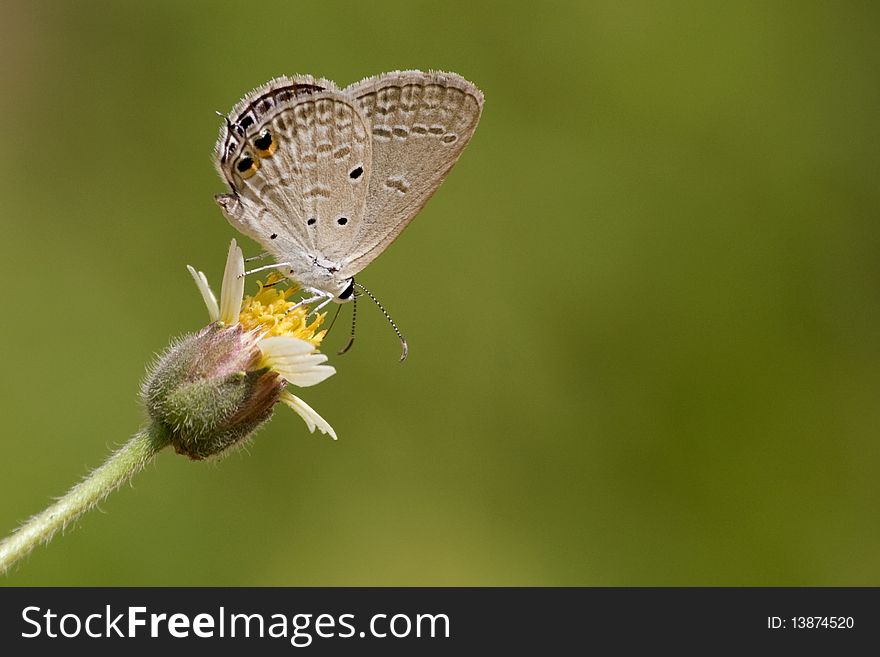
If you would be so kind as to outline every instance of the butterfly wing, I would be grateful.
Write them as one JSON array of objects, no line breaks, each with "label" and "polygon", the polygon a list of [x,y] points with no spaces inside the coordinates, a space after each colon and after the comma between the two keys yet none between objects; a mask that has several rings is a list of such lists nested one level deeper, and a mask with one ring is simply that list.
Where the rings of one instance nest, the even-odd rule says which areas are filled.
[{"label": "butterfly wing", "polygon": [[483,96],[477,87],[455,73],[403,71],[371,77],[342,90],[359,105],[372,134],[372,168],[367,194],[364,218],[355,245],[340,273],[344,277],[353,276],[362,270],[388,246],[410,222],[436,190],[456,162],[475,131],[482,110]]},{"label": "butterfly wing", "polygon": [[[233,110],[234,123],[230,119],[221,135],[216,154],[218,169],[233,193],[218,197],[218,202],[232,225],[259,243],[280,262],[292,263],[283,272],[304,285],[333,290],[322,284],[323,278],[334,277],[352,249],[363,222],[371,166],[371,144],[368,125],[355,101],[327,81],[302,77],[280,79],[249,94]],[[288,91],[282,97],[272,87],[273,83]]]}]

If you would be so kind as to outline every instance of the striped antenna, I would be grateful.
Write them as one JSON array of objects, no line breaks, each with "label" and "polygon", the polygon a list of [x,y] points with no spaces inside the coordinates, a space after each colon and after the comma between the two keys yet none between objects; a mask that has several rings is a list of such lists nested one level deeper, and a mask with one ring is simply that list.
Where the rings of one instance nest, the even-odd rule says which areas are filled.
[{"label": "striped antenna", "polygon": [[[408,352],[408,344],[395,323],[384,307],[372,293],[360,283],[354,282],[354,285],[363,291],[377,306],[386,318],[392,327],[400,341],[402,347],[401,362],[407,358]],[[352,335],[352,342],[353,340],[353,333]]]}]

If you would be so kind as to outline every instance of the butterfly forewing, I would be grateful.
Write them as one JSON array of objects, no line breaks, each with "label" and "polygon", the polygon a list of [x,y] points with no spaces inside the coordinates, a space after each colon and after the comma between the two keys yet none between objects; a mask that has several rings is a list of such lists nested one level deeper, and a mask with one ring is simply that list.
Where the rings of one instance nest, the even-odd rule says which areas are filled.
[{"label": "butterfly forewing", "polygon": [[339,273],[343,276],[351,276],[362,270],[390,244],[420,210],[445,178],[474,133],[482,111],[483,95],[475,86],[457,74],[435,72],[403,71],[372,77],[350,86],[343,91],[358,102],[372,134],[372,165],[363,224],[347,263]]}]

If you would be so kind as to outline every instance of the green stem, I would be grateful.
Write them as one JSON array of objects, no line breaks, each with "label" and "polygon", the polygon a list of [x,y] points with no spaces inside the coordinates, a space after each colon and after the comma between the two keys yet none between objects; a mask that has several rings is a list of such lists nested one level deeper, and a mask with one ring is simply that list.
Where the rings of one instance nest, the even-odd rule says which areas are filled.
[{"label": "green stem", "polygon": [[17,561],[26,555],[40,543],[48,543],[56,531],[67,527],[83,514],[100,502],[134,475],[145,467],[159,451],[168,445],[169,441],[165,432],[147,426],[133,436],[129,441],[110,455],[104,464],[100,466],[53,504],[40,513],[32,517],[0,544],[0,574],[4,573]]}]

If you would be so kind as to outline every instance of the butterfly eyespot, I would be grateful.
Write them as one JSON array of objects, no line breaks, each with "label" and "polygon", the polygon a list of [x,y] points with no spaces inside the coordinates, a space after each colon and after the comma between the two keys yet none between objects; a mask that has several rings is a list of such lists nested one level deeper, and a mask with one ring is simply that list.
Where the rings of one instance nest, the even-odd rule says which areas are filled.
[{"label": "butterfly eyespot", "polygon": [[275,239],[279,236],[275,233],[274,233],[270,235],[270,239],[274,240]]},{"label": "butterfly eyespot", "polygon": [[262,157],[269,157],[274,154],[277,148],[277,144],[268,130],[264,130],[253,142],[258,151],[259,155]]},{"label": "butterfly eyespot", "polygon": [[363,167],[359,166],[357,167],[351,171],[349,175],[351,179],[356,179],[360,178],[363,173]]},{"label": "butterfly eyespot", "polygon": [[341,217],[337,219],[337,223],[340,225],[344,225],[347,224],[348,220],[348,218],[346,217]]},{"label": "butterfly eyespot", "polygon": [[313,217],[308,219],[307,224],[310,226],[315,224],[316,222],[316,218]]},{"label": "butterfly eyespot", "polygon": [[254,175],[259,168],[259,162],[246,154],[236,163],[236,169],[241,174],[242,178],[247,179]]}]

